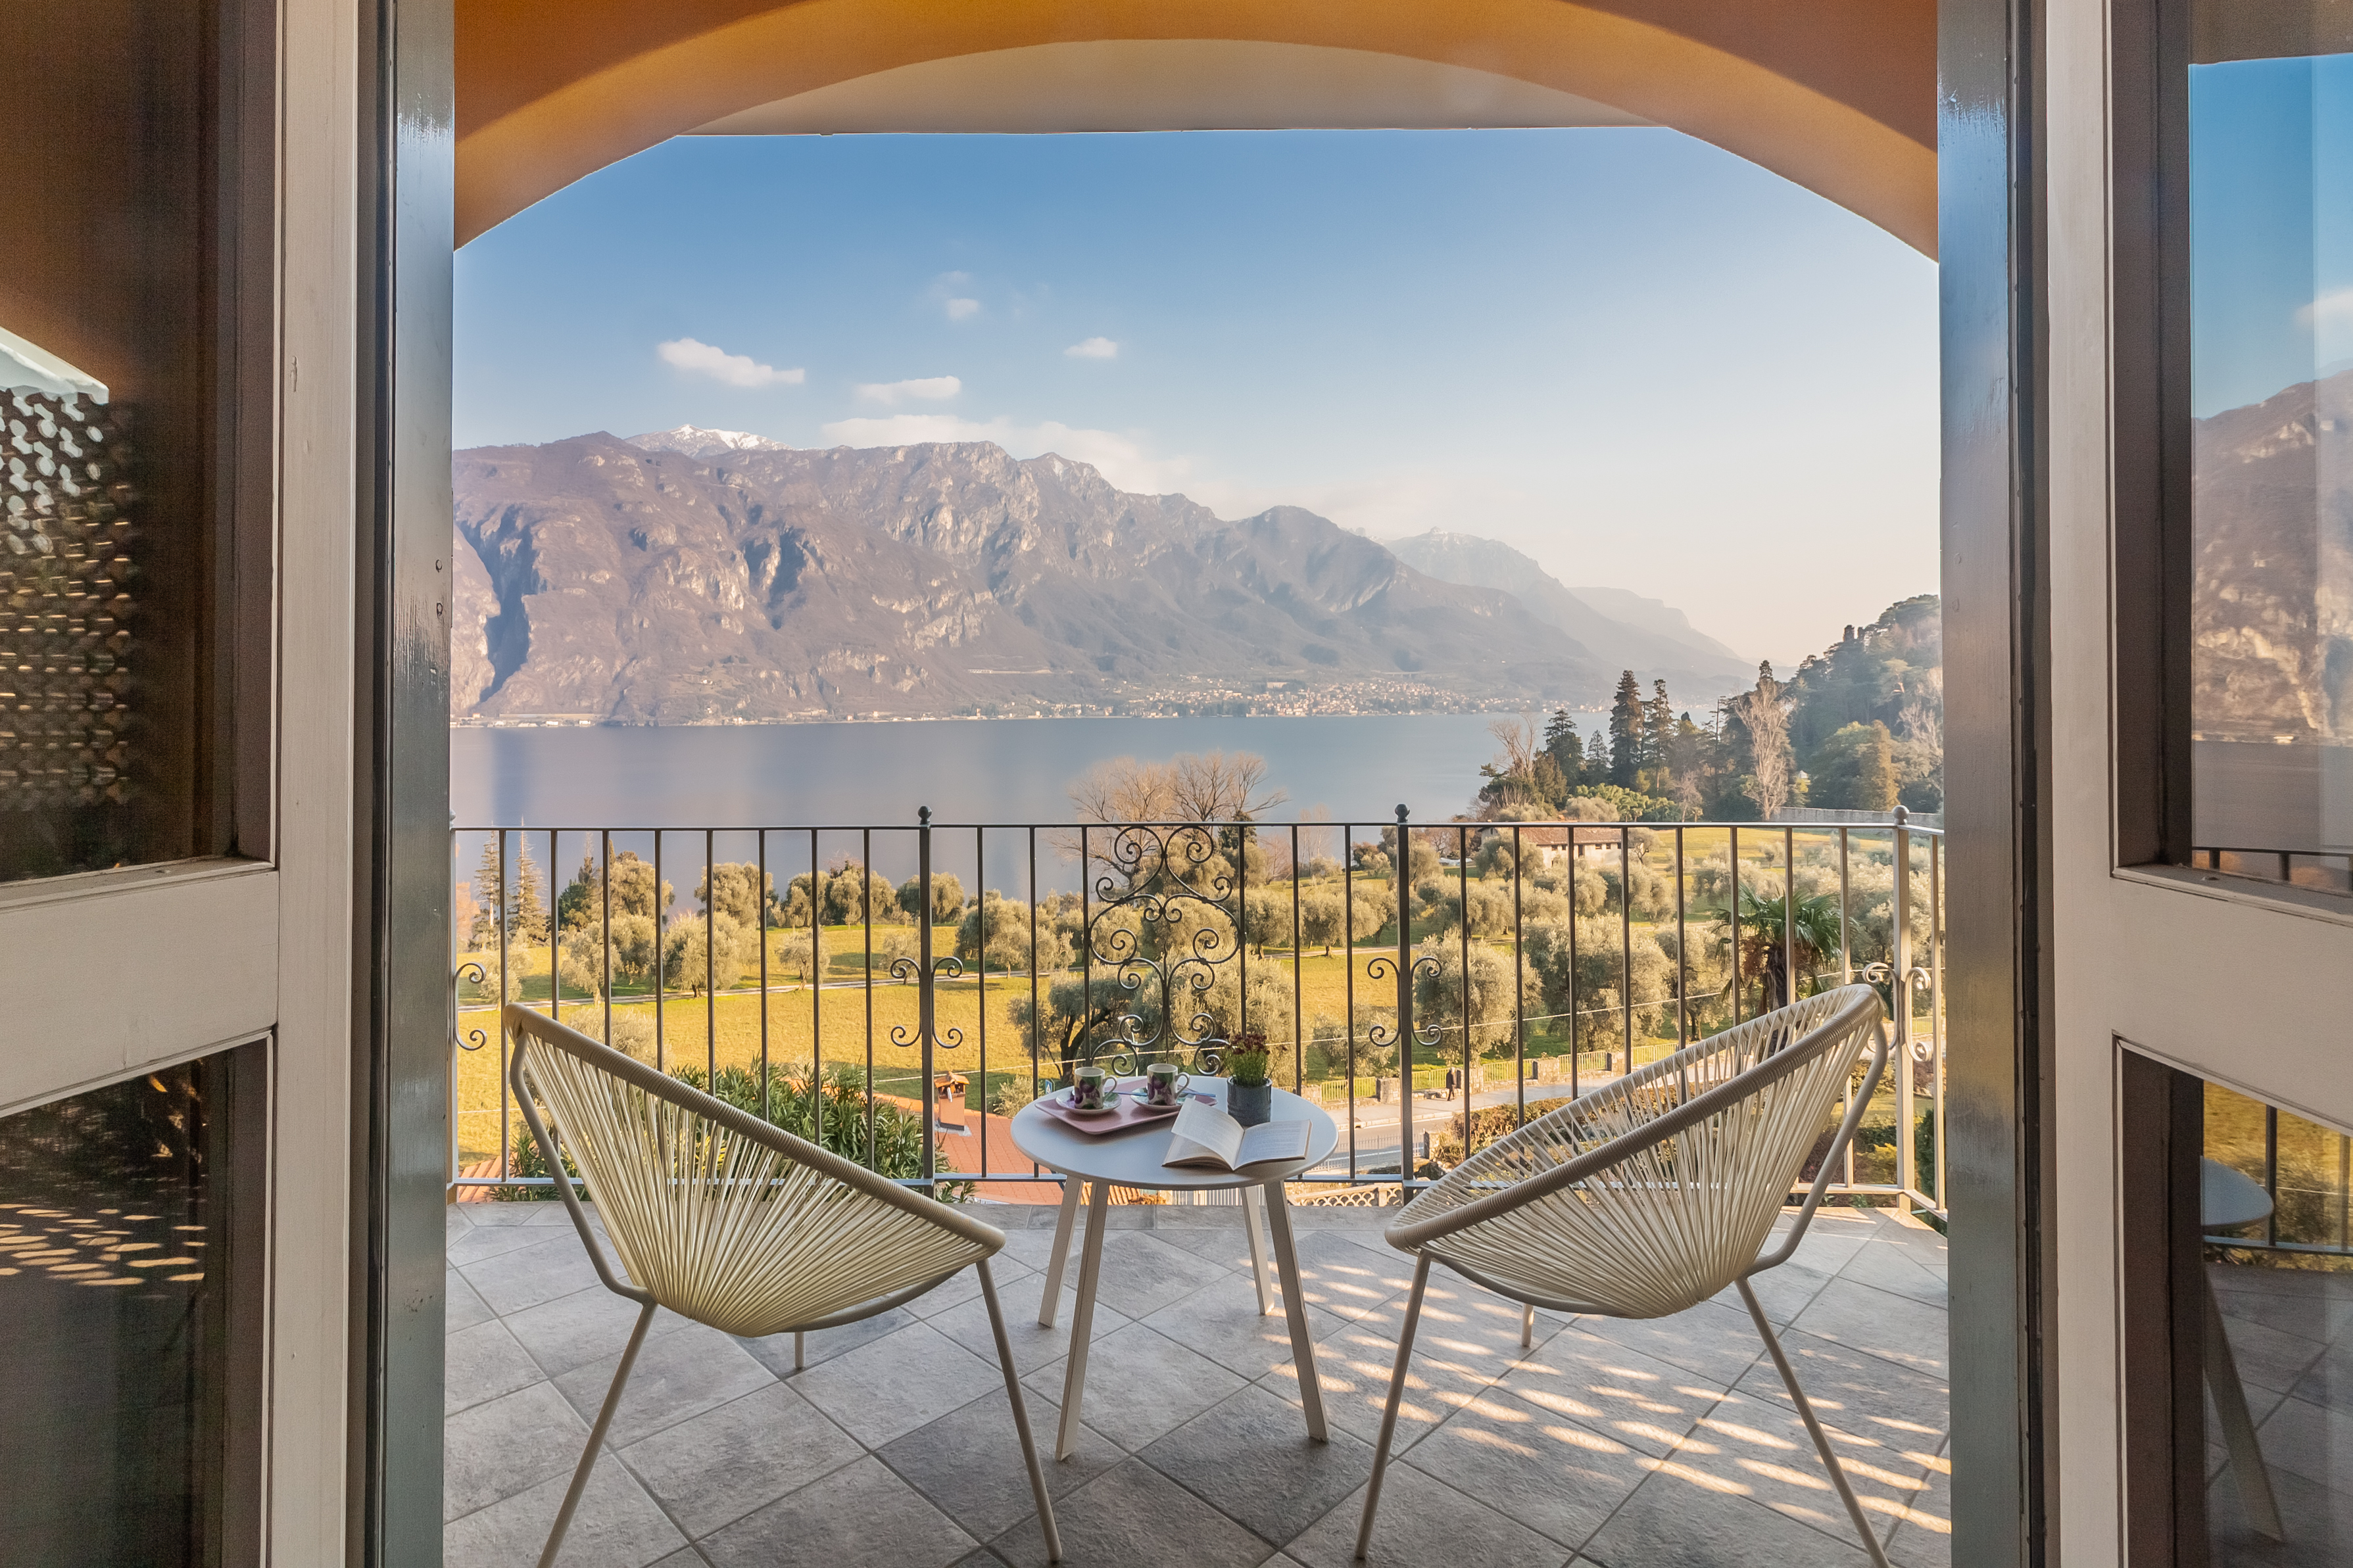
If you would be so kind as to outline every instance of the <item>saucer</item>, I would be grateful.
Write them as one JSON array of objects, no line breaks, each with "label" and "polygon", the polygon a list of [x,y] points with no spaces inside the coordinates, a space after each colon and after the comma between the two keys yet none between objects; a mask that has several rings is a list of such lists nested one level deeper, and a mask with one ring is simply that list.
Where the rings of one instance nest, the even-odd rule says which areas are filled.
[{"label": "saucer", "polygon": [[1075,1103],[1074,1091],[1065,1091],[1058,1100],[1058,1108],[1069,1114],[1083,1117],[1095,1117],[1117,1114],[1120,1109],[1118,1090],[1106,1089],[1108,1103],[1093,1108],[1082,1107]]}]

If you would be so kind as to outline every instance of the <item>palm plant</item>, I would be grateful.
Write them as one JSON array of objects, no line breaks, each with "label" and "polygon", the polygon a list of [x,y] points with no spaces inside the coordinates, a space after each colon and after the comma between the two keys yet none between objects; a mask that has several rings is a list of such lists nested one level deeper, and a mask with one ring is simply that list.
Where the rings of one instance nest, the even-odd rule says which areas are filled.
[{"label": "palm plant", "polygon": [[[1840,951],[1842,932],[1838,896],[1829,893],[1791,900],[1788,893],[1764,898],[1747,885],[1739,889],[1738,911],[1743,973],[1769,977],[1779,970],[1785,953],[1799,976],[1817,971],[1827,958]],[[1781,997],[1782,1004],[1797,999],[1792,986]]]}]

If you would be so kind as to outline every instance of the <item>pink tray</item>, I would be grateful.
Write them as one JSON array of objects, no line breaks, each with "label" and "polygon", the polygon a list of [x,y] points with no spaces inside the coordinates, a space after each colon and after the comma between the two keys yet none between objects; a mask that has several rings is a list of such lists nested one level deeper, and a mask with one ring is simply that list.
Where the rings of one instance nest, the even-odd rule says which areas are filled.
[{"label": "pink tray", "polygon": [[[1111,1135],[1164,1122],[1175,1115],[1179,1106],[1145,1106],[1123,1088],[1122,1099],[1116,1114],[1074,1114],[1065,1103],[1069,1090],[1059,1090],[1037,1102],[1041,1111],[1070,1130],[1090,1137]],[[1193,1098],[1214,1102],[1213,1096],[1198,1095]]]}]

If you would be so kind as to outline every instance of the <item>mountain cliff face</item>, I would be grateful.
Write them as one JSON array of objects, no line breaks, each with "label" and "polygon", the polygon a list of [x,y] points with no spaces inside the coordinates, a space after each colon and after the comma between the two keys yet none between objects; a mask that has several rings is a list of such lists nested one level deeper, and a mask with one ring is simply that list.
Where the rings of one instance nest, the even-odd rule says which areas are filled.
[{"label": "mountain cliff face", "polygon": [[536,447],[480,448],[457,455],[453,716],[533,715],[660,723],[1051,710],[1358,711],[1598,702],[1615,670],[1508,594],[1440,582],[1316,515],[1287,507],[1229,523],[1184,498],[1119,492],[1091,467],[1051,455],[1018,461],[990,443],[801,451],[722,432],[680,430],[623,441],[602,433]]},{"label": "mountain cliff face", "polygon": [[2289,387],[2268,400],[2197,421],[2193,437],[2193,579],[2191,595],[2193,726],[2204,740],[2247,742],[2304,741],[2353,736],[2353,371]]},{"label": "mountain cliff face", "polygon": [[1662,678],[1673,690],[1706,700],[1746,687],[1755,678],[1755,665],[1692,627],[1681,612],[1623,590],[1570,589],[1546,573],[1532,557],[1499,542],[1438,530],[1388,542],[1388,548],[1405,563],[1445,582],[1511,593],[1539,618],[1580,642],[1609,669],[1632,669],[1645,684]]}]

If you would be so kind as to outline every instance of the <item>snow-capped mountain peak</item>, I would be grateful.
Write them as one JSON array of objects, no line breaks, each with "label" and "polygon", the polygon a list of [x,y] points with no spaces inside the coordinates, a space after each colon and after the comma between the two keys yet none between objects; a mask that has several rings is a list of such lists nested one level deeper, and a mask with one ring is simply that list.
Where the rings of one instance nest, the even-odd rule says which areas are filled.
[{"label": "snow-capped mountain peak", "polygon": [[626,438],[630,444],[643,449],[672,451],[700,458],[732,451],[781,451],[793,449],[785,444],[751,433],[699,427],[688,424],[669,430],[641,434]]}]

